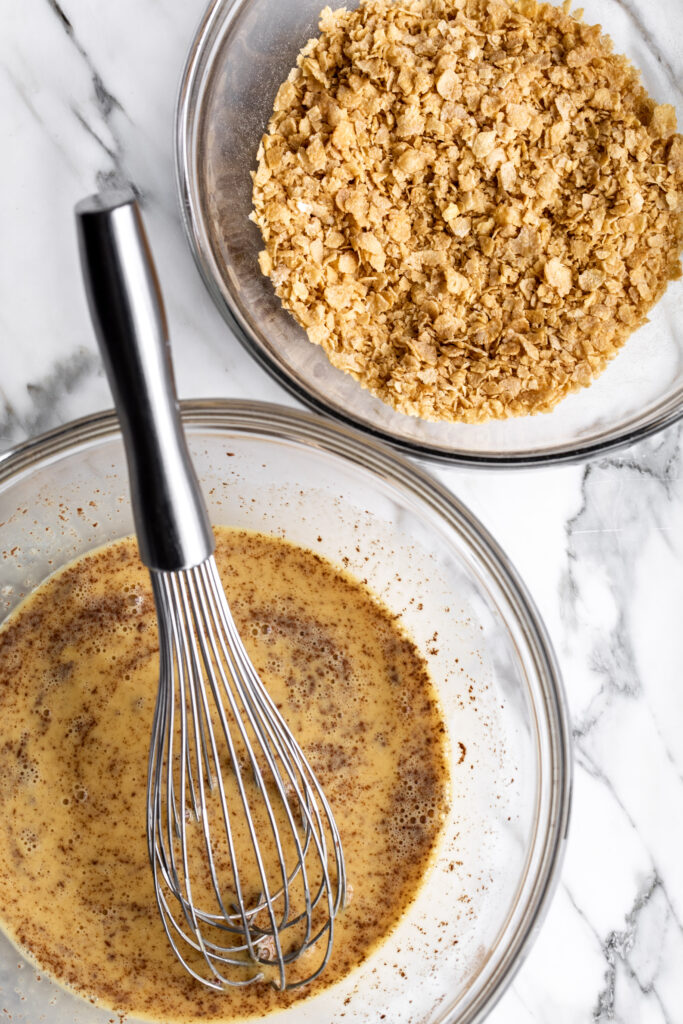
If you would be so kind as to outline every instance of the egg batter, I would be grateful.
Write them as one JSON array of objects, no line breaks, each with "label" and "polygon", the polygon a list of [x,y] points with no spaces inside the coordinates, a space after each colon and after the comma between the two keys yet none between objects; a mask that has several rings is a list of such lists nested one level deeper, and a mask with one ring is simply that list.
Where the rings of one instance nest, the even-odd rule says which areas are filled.
[{"label": "egg batter", "polygon": [[283,993],[264,982],[218,994],[194,981],[178,963],[169,945],[156,907],[145,834],[147,758],[158,676],[157,625],[149,580],[132,539],[121,540],[84,556],[42,584],[11,616],[0,631],[0,912],[6,933],[57,981],[115,1011],[165,1021],[227,1021],[265,1014],[311,994],[347,975],[390,932],[414,898],[435,847],[448,799],[445,728],[424,660],[389,611],[366,588],[312,552],[266,535],[218,528],[216,559],[238,629],[256,668],[309,759],[332,806],[342,839],[352,899],[336,919],[333,956],[321,978],[305,988]]}]

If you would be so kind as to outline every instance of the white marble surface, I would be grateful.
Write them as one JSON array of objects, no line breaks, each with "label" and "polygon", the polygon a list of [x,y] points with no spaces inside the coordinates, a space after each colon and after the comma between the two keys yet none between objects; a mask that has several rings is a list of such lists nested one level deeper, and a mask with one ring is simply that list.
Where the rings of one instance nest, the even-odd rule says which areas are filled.
[{"label": "white marble surface", "polygon": [[[582,467],[494,473],[439,469],[438,474],[478,515],[508,551],[527,582],[549,627],[563,670],[574,722],[576,769],[573,819],[567,856],[556,898],[533,950],[490,1019],[495,1024],[571,1024],[589,1021],[658,1024],[683,1022],[683,446],[680,426],[632,449]],[[73,203],[103,183],[135,181],[140,188],[169,312],[179,384],[182,396],[254,396],[287,403],[292,400],[258,368],[230,335],[201,285],[181,230],[174,191],[171,132],[175,90],[189,40],[202,11],[203,0],[121,0],[108,4],[76,0],[17,0],[3,5],[0,39],[0,120],[3,138],[0,189],[0,449],[62,422],[112,404],[91,335],[78,269],[72,214]],[[683,81],[683,5],[680,0],[612,0],[613,16],[631,25],[643,53],[656,62],[676,101],[680,101]]]}]

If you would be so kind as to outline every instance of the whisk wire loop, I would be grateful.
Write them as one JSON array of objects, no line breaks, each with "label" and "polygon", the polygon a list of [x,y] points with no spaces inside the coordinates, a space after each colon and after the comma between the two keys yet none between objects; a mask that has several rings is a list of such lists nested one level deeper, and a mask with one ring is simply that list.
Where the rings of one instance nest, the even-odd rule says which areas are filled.
[{"label": "whisk wire loop", "polygon": [[[179,665],[181,724],[180,792],[179,796],[181,831],[181,844],[184,892],[181,901],[186,917],[198,939],[203,956],[220,983],[226,983],[225,977],[218,972],[210,959],[199,923],[201,915],[192,898],[187,835],[188,803],[186,794],[188,780],[194,820],[200,825],[207,855],[207,863],[219,902],[221,897],[214,866],[210,833],[206,812],[205,773],[210,780],[210,764],[205,743],[205,732],[197,690],[202,670],[195,632],[189,609],[186,574],[171,579],[176,617],[180,629],[174,633],[181,644],[176,652],[176,661]],[[188,704],[191,711],[192,731],[187,728]],[[232,841],[228,821],[228,841],[232,850]],[[169,769],[172,776],[172,761]],[[218,903],[223,911],[222,902]]]},{"label": "whisk wire loop", "polygon": [[[281,989],[298,987],[316,979],[330,959],[335,916],[347,897],[341,841],[328,803],[308,762],[260,680],[240,639],[212,557],[198,566],[175,573],[152,572],[160,629],[160,688],[154,715],[148,779],[148,844],[157,900],[166,933],[179,960],[194,978],[216,989],[250,984],[268,976]],[[301,969],[293,980],[288,974],[290,966],[315,947],[316,967]],[[246,892],[240,864],[246,853],[251,870],[249,889],[258,878],[260,893]]]},{"label": "whisk wire loop", "polygon": [[[179,840],[181,852],[187,852],[185,807],[186,773],[192,773],[191,761],[184,758],[174,758],[172,743],[175,732],[176,689],[174,685],[160,686],[159,695],[161,714],[155,725],[162,730],[162,742],[158,744],[157,771],[153,784],[159,794],[151,806],[159,812],[157,825],[158,859],[155,855],[152,830],[148,829],[148,837],[152,836],[151,852],[157,899],[166,931],[174,951],[188,971],[198,980],[220,989],[230,982],[214,969],[216,958],[239,967],[243,963],[238,957],[217,957],[205,941],[199,927],[198,915],[187,887],[189,876],[186,859],[181,876],[176,863],[174,838]],[[163,589],[162,594],[168,601],[171,642],[168,648],[162,645],[161,664],[171,668],[167,679],[178,680],[180,715],[180,742],[182,750],[189,750],[185,697],[187,686],[187,648],[182,645],[182,625],[177,614],[173,614],[174,580],[155,576],[155,585],[158,581]],[[191,967],[178,945],[178,938],[201,955],[215,980],[210,982]],[[157,868],[157,859],[162,878],[168,891],[175,895],[180,905],[190,935],[185,931],[172,912],[161,885]],[[178,763],[180,800],[176,799],[176,785],[173,772],[174,761]],[[166,813],[164,817],[161,796],[162,781],[166,781]],[[194,810],[200,815],[200,806],[193,795]],[[168,718],[162,718],[165,709]]]},{"label": "whisk wire loop", "polygon": [[[242,775],[242,771],[214,674],[208,673],[208,681],[214,698],[216,711],[228,749],[258,869],[259,876],[274,938],[278,964],[283,960],[277,930],[285,924],[289,910],[289,897],[287,889],[287,875],[282,848],[274,815],[263,782],[259,765],[253,760],[253,771],[256,784],[262,798],[275,842],[279,867],[285,894],[285,903],[280,924],[276,923],[274,909],[260,847],[253,823],[251,810]],[[213,630],[213,609],[207,610],[205,596],[196,586],[196,581],[190,577],[188,584],[192,594],[192,615],[202,654],[204,666],[215,665],[224,683],[225,693],[243,743],[249,750],[249,740],[239,715],[239,711],[219,660]],[[255,916],[245,906],[231,832],[229,815],[217,749],[213,733],[206,690],[202,687],[201,692],[210,740],[226,834],[228,842],[239,911],[250,956],[256,960],[258,955],[254,947],[249,918]],[[233,921],[224,906],[216,873],[206,817],[204,817],[206,848],[214,890],[222,915],[226,921]],[[216,923],[215,915],[201,915],[205,923]]]},{"label": "whisk wire loop", "polygon": [[[277,750],[289,779],[280,781],[294,792],[305,819],[305,845],[303,851],[298,848],[299,856],[294,875],[300,870],[305,871],[305,854],[312,839],[316,845],[322,865],[327,865],[328,854],[322,820],[315,803],[301,791],[297,782],[297,775],[306,785],[300,765],[307,767],[315,788],[317,782],[301,750],[293,741],[275,705],[260,682],[251,665],[245,651],[236,646],[234,654],[237,664],[239,678],[248,680],[245,690],[241,691],[246,709],[266,755],[270,760],[270,750]],[[237,630],[226,602],[219,601],[222,592],[217,574],[213,573],[211,584],[219,599],[218,605],[226,635],[233,644],[238,637]],[[325,870],[317,893],[310,901],[311,910],[316,906],[324,892],[331,893],[329,875]],[[301,762],[295,775],[289,764],[290,759],[293,763]],[[337,908],[342,894],[340,885]],[[339,840],[334,828],[333,838]],[[322,797],[322,792],[318,785],[317,791]],[[273,771],[278,772],[277,766],[273,765]],[[311,938],[308,931],[306,942]]]},{"label": "whisk wire loop", "polygon": [[[258,680],[244,652],[226,645],[224,639],[219,635],[221,653],[234,670],[232,679],[253,732],[268,767],[279,784],[284,788],[288,786],[297,798],[299,806],[306,807],[307,803],[297,784],[296,777],[283,755],[282,744],[267,730],[267,723],[254,713],[254,704],[250,689]],[[302,848],[289,800],[284,801],[283,809],[291,829],[297,855],[294,871],[288,876],[284,867],[281,844],[259,764],[256,760],[253,765],[256,782],[264,797],[277,846],[282,873],[283,891],[287,909],[289,905],[289,885],[300,870],[306,876],[305,854],[309,846],[311,835],[310,822],[305,818],[305,842]],[[213,610],[230,634],[237,635],[230,611],[220,589],[216,591],[212,588],[209,593],[217,600]],[[236,708],[230,690],[229,679],[222,665],[218,651],[214,642],[213,651],[225,691],[235,712]],[[277,758],[289,777],[283,780]],[[244,741],[248,742],[244,728],[240,720],[239,725]],[[205,584],[211,584],[210,575],[205,573]],[[283,914],[283,920],[288,919],[288,909]],[[254,676],[254,680],[249,678],[249,668]],[[223,708],[219,711],[223,718]],[[305,884],[306,894],[309,887]],[[220,696],[216,693],[217,702]]]},{"label": "whisk wire loop", "polygon": [[[176,685],[160,685],[159,697],[167,711],[167,718],[159,721],[164,729],[158,779],[166,782],[166,815],[160,814],[158,835],[161,873],[168,890],[175,895],[194,941],[185,933],[173,914],[166,899],[159,900],[161,892],[154,858],[155,890],[165,928],[175,952],[188,971],[200,981],[207,980],[195,971],[181,954],[176,938],[180,938],[199,953],[215,978],[214,987],[222,988],[229,981],[219,973],[207,948],[199,925],[197,911],[193,903],[188,859],[186,799],[188,777],[192,805],[197,821],[202,812],[197,796],[193,776],[187,719],[188,681],[192,678],[191,645],[184,620],[180,613],[179,581],[171,575],[153,575],[155,583],[160,582],[160,596],[168,613],[168,625],[170,629],[170,651],[166,651],[166,666],[171,671],[166,678],[177,682],[180,725],[179,742],[183,756],[174,758],[173,741],[175,734]],[[178,839],[182,864],[180,872],[176,860],[176,843]],[[176,798],[175,764],[177,765],[180,798]],[[164,657],[164,645],[162,645],[162,665]]]},{"label": "whisk wire loop", "polygon": [[[289,786],[294,788],[306,826],[306,852],[312,837],[323,871],[318,892],[311,899],[307,878],[305,884],[307,904],[307,931],[301,948],[313,945],[328,931],[328,940],[324,959],[314,977],[325,967],[331,953],[333,932],[331,924],[335,915],[345,899],[346,887],[341,844],[331,811],[317,780],[303,753],[294,740],[272,699],[264,688],[243,647],[222,588],[215,563],[210,561],[199,568],[207,578],[215,597],[216,608],[225,631],[219,634],[225,657],[233,656],[239,670],[234,679],[244,703],[245,710],[260,739],[265,755],[270,758],[270,749],[278,750],[289,777]],[[334,847],[338,884],[336,899],[332,899],[332,887],[328,867],[328,852],[322,820],[316,801],[312,798],[311,787],[319,799],[327,816]],[[327,896],[328,919],[315,935],[311,936],[311,912],[323,895]],[[297,767],[299,776],[305,787],[305,797],[300,790],[289,763],[290,758]],[[298,846],[300,855],[292,877],[300,870],[305,874],[305,858]],[[299,950],[285,958],[285,962],[291,962],[301,954]],[[290,925],[297,923],[304,917],[303,913],[290,921]],[[289,814],[289,802],[284,803]],[[306,984],[310,978],[297,984]],[[309,783],[303,769],[308,772]],[[282,751],[287,750],[289,758]]]}]

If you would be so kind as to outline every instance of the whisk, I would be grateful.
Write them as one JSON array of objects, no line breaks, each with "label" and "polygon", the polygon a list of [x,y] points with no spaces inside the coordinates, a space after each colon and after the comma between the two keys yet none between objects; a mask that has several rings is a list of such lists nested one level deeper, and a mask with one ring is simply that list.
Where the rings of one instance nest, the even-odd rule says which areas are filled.
[{"label": "whisk", "polygon": [[235,626],[213,557],[215,542],[181,426],[162,300],[139,209],[130,191],[91,196],[76,206],[80,252],[90,310],[121,424],[128,462],[133,510],[141,558],[150,571],[159,625],[160,675],[150,748],[147,797],[147,838],[157,904],[169,941],[179,960],[195,979],[217,990],[267,979],[282,989],[299,987],[317,978],[328,962],[332,948],[335,916],[346,900],[345,866],[339,834],[329,804],[308,762],[253,667]]}]

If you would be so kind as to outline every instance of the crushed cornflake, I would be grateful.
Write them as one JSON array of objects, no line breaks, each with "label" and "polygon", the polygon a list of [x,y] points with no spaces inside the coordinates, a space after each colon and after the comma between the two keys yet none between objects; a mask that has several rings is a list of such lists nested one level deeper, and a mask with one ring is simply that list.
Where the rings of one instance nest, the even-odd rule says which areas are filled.
[{"label": "crushed cornflake", "polygon": [[651,101],[628,59],[612,54],[610,39],[561,8],[526,0],[364,0],[357,10],[322,11],[319,38],[309,41],[276,98],[273,115],[259,150],[253,189],[254,214],[266,245],[259,262],[285,306],[333,362],[398,411],[428,419],[474,422],[551,410],[567,394],[591,383],[666,289],[667,281],[681,276],[680,253],[683,237],[683,145],[672,106]]}]

